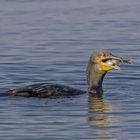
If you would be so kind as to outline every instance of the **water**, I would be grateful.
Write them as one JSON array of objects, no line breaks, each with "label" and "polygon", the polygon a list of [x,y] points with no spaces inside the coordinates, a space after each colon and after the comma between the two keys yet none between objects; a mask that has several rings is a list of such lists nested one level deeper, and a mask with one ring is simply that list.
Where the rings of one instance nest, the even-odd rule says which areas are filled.
[{"label": "water", "polygon": [[23,140],[27,139],[34,140],[84,140],[121,140],[125,139],[130,140],[139,139],[140,135],[139,131],[140,127],[140,98],[139,94],[140,88],[140,70],[140,62],[139,58],[140,54],[140,20],[139,16],[140,10],[140,1],[122,0],[105,0],[54,0],[1,0],[0,9],[0,90],[1,94],[6,90],[11,87],[26,85],[45,81],[55,83],[64,84],[85,90],[87,89],[85,71],[87,62],[91,52],[103,49],[107,49],[117,55],[133,59],[134,64],[121,66],[124,70],[121,72],[111,72],[107,74],[104,83],[104,98],[101,100],[90,97],[86,94],[71,98],[47,99],[28,98],[18,97],[0,97],[0,140]]}]

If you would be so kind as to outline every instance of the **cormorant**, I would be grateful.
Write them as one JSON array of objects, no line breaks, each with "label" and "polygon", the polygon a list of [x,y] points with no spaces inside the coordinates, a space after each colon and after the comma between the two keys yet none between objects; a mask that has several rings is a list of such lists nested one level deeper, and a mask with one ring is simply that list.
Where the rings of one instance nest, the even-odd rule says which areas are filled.
[{"label": "cormorant", "polygon": [[[102,95],[103,93],[102,85],[104,77],[108,71],[115,69],[116,70],[120,70],[119,64],[124,63],[131,63],[130,60],[124,60],[123,58],[116,56],[115,56],[111,53],[107,51],[98,51],[100,52],[92,53],[87,66],[87,78],[88,88],[88,92],[94,95]],[[35,97],[39,97],[46,98],[52,96],[67,96],[78,95],[84,93],[85,93],[85,91],[62,85],[55,84],[41,83],[39,84],[29,85],[24,87],[14,88],[9,89],[8,93],[9,93],[15,96]]]}]

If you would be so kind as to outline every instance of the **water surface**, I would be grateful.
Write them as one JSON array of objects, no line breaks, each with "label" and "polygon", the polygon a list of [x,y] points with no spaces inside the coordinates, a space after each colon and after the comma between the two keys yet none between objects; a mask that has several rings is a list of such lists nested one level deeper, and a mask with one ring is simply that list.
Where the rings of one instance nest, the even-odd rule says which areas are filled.
[{"label": "water surface", "polygon": [[16,97],[0,97],[0,138],[3,140],[23,140],[27,139],[34,140],[60,140],[111,140],[121,140],[125,139],[130,140],[139,139],[140,135],[139,131],[140,127],[140,98],[139,94],[140,88],[140,64],[140,20],[139,16],[140,10],[140,1],[122,0],[112,1],[114,0],[58,0],[1,0],[0,9],[0,93],[3,94],[8,88],[18,86],[41,82],[47,82],[63,84],[78,88],[85,90],[87,89],[85,71],[87,62],[91,53],[98,50],[106,49],[117,55],[133,59],[134,65],[122,65],[123,71],[119,72],[112,72],[107,74],[104,83],[104,95],[103,99],[98,99],[90,97],[86,94],[71,98],[47,99],[28,98]]}]

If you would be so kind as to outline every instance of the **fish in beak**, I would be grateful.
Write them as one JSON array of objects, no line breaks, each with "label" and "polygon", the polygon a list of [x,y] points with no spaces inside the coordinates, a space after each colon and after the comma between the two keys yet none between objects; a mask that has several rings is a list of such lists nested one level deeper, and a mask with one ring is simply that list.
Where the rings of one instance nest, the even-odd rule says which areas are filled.
[{"label": "fish in beak", "polygon": [[132,63],[131,59],[124,59],[121,57],[115,56],[110,53],[106,53],[100,56],[100,62],[99,60],[101,68],[103,71],[117,70],[121,70],[120,66],[119,65],[123,63],[131,64]]}]

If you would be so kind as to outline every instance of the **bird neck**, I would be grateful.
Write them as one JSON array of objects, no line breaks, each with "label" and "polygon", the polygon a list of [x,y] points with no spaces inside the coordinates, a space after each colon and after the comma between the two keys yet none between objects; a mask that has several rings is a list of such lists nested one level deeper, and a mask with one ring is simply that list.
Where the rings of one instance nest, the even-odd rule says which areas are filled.
[{"label": "bird neck", "polygon": [[92,63],[94,62],[89,61],[87,68],[87,78],[88,84],[89,88],[88,86],[89,93],[97,95],[102,95],[103,92],[102,85],[104,77],[106,74],[106,72],[99,70],[99,65],[97,64]]}]

